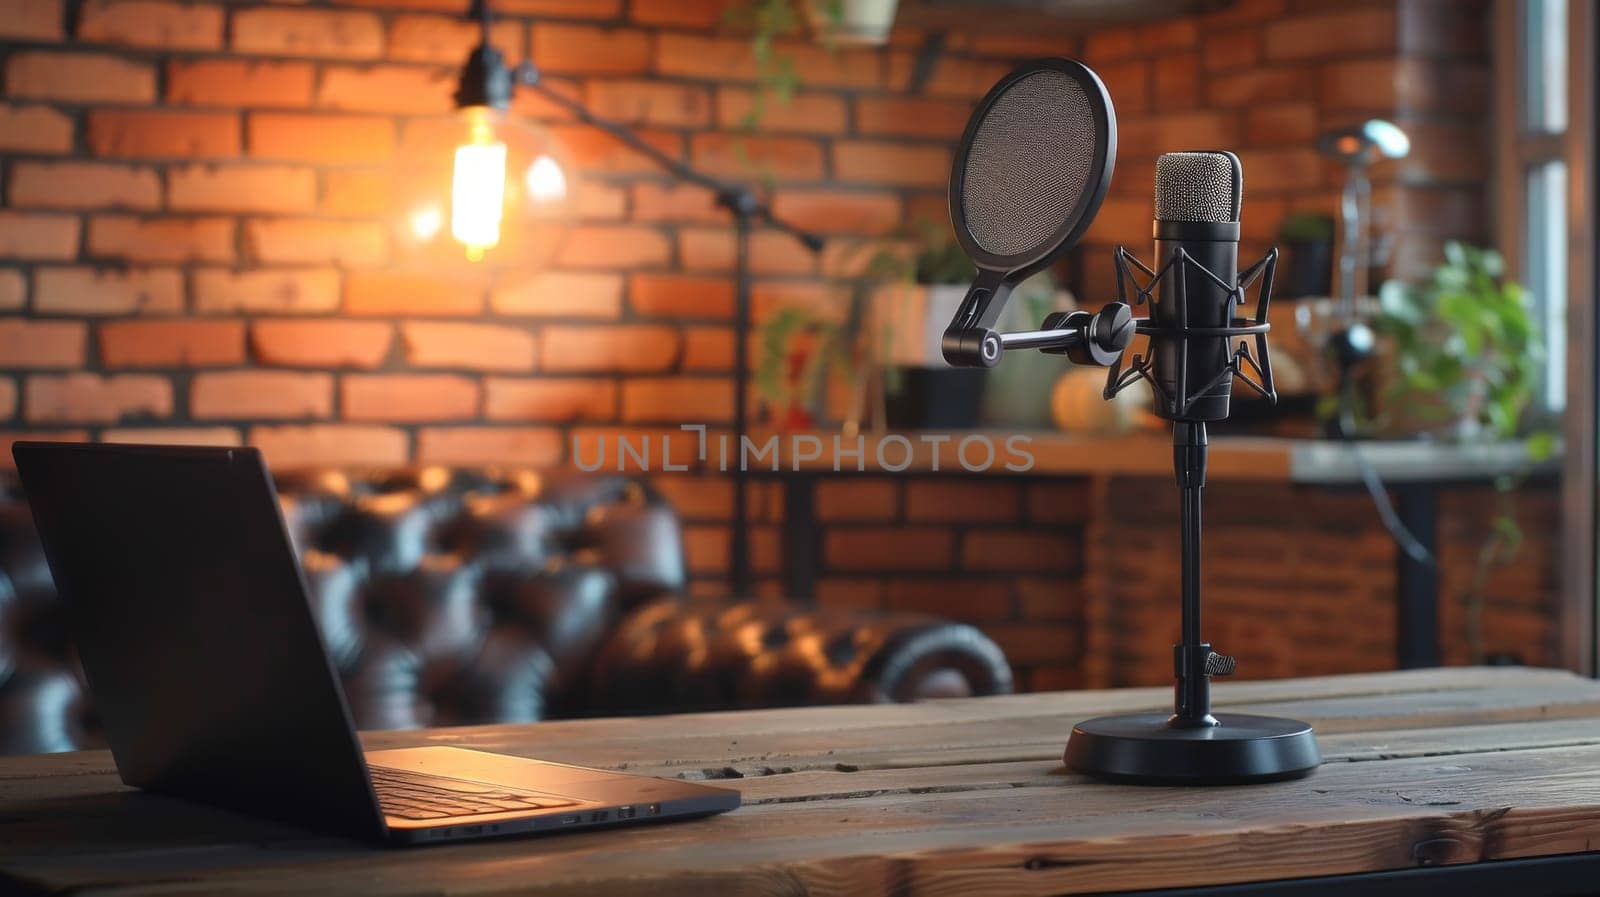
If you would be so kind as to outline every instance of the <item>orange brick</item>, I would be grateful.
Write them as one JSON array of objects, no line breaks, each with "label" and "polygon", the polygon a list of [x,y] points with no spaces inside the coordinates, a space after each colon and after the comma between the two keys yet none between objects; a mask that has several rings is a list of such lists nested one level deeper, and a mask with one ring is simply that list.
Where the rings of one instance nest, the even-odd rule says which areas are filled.
[{"label": "orange brick", "polygon": [[1153,91],[1154,107],[1159,110],[1191,109],[1198,105],[1200,96],[1199,54],[1193,52],[1164,54],[1153,63],[1154,87]]},{"label": "orange brick", "polygon": [[323,176],[323,190],[318,209],[326,214],[365,217],[381,217],[391,210],[393,185],[391,180],[382,170],[361,169],[327,170]]},{"label": "orange brick", "polygon": [[393,327],[389,323],[356,321],[329,321],[257,320],[251,325],[250,344],[254,358],[264,364],[279,366],[373,368],[380,366],[388,356],[393,337]]},{"label": "orange brick", "polygon": [[895,519],[899,506],[900,487],[893,479],[852,478],[848,480],[820,480],[815,487],[816,514],[819,520],[826,522],[857,521],[889,521]]},{"label": "orange brick", "polygon": [[235,107],[305,107],[311,102],[315,73],[312,65],[304,62],[204,59],[200,60],[171,60],[167,66],[166,97],[170,104]]},{"label": "orange brick", "polygon": [[622,0],[498,0],[495,9],[507,12],[561,18],[615,19],[622,14]]},{"label": "orange brick", "polygon": [[60,39],[62,35],[62,23],[64,19],[61,0],[0,0],[0,37],[47,41]]},{"label": "orange brick", "polygon": [[629,281],[629,305],[637,314],[653,317],[728,319],[732,317],[735,297],[732,283],[725,278],[717,277],[711,278],[672,274],[634,274]]},{"label": "orange brick", "polygon": [[12,317],[0,319],[0,358],[4,358],[7,368],[76,368],[84,365],[87,326],[79,322],[36,321]]},{"label": "orange brick", "polygon": [[970,104],[964,102],[901,97],[862,97],[855,100],[855,118],[857,130],[866,135],[920,136],[953,139],[961,135],[972,112]]},{"label": "orange brick", "polygon": [[531,371],[534,366],[536,348],[533,335],[525,329],[501,325],[462,323],[407,322],[402,325],[402,337],[408,364],[419,367],[454,368],[470,370]]},{"label": "orange brick", "polygon": [[967,534],[962,544],[962,562],[964,567],[971,570],[1017,571],[1022,570],[1072,570],[1078,567],[1082,548],[1076,538],[1066,535],[1025,530],[975,530]]},{"label": "orange brick", "polygon": [[336,310],[339,305],[340,289],[338,272],[324,269],[264,269],[241,271],[208,268],[194,271],[192,276],[196,311],[211,313],[258,312],[310,313]]},{"label": "orange brick", "polygon": [[648,72],[651,62],[651,39],[647,32],[634,29],[608,28],[540,22],[532,27],[532,55],[542,70],[554,73],[583,74],[631,74]]},{"label": "orange brick", "polygon": [[27,291],[26,280],[21,272],[14,269],[6,269],[0,268],[0,310],[10,310],[19,309],[25,304]]},{"label": "orange brick", "polygon": [[87,134],[90,151],[99,156],[175,158],[236,156],[240,150],[240,124],[236,115],[221,113],[104,109],[90,110],[87,121]]},{"label": "orange brick", "polygon": [[1337,10],[1324,13],[1280,18],[1266,26],[1264,37],[1267,58],[1274,60],[1297,60],[1324,57],[1347,57],[1395,50],[1399,34],[1395,8]]},{"label": "orange brick", "polygon": [[454,109],[453,95],[458,79],[455,70],[386,65],[359,67],[324,67],[317,95],[319,104],[330,108],[361,111],[415,114],[443,113]]},{"label": "orange brick", "polygon": [[75,216],[52,214],[23,213],[0,210],[0,257],[12,259],[74,259],[77,254],[80,230],[79,220]]},{"label": "orange brick", "polygon": [[1318,128],[1318,111],[1312,102],[1293,102],[1280,104],[1248,107],[1245,111],[1245,133],[1247,142],[1252,146],[1267,145],[1306,145],[1315,138]]},{"label": "orange brick", "polygon": [[1125,152],[1128,156],[1155,157],[1169,151],[1174,146],[1224,146],[1236,144],[1241,134],[1236,115],[1210,111],[1194,111],[1164,114],[1160,116],[1132,120],[1119,124],[1118,143],[1119,154]]},{"label": "orange brick", "polygon": [[823,177],[823,154],[821,144],[813,140],[797,137],[756,136],[717,133],[695,134],[691,139],[691,157],[694,164],[701,169],[735,174],[754,175],[789,180],[817,180]]},{"label": "orange brick", "polygon": [[1096,29],[1085,36],[1083,47],[1083,58],[1098,66],[1102,63],[1134,55],[1139,49],[1136,35],[1132,27]]},{"label": "orange brick", "polygon": [[72,151],[74,128],[72,119],[59,111],[46,106],[0,104],[0,151],[12,151],[32,153],[63,153]]},{"label": "orange brick", "polygon": [[[751,268],[755,274],[792,275],[813,274],[817,266],[816,256],[789,234],[773,231],[756,231],[751,239]],[[728,229],[681,229],[679,233],[679,255],[684,269],[730,271],[734,268],[735,244],[733,233]]]},{"label": "orange brick", "polygon": [[6,60],[5,79],[7,94],[13,98],[34,98],[81,102],[111,102],[148,103],[156,100],[155,75],[152,66],[105,54],[32,51],[13,52]]},{"label": "orange brick", "polygon": [[629,10],[632,19],[642,24],[710,28],[724,23],[728,10],[736,6],[735,0],[632,0]]},{"label": "orange brick", "polygon": [[1151,67],[1144,59],[1140,58],[1097,67],[1097,72],[1113,97],[1118,118],[1149,112],[1152,106],[1150,95]]},{"label": "orange brick", "polygon": [[557,254],[557,263],[564,267],[575,268],[596,268],[609,270],[663,266],[670,260],[671,244],[661,231],[647,227],[619,225],[585,225],[572,228]]},{"label": "orange brick", "polygon": [[498,464],[522,466],[549,467],[559,462],[565,452],[561,431],[551,428],[517,427],[425,427],[418,434],[417,462],[428,464],[465,465],[489,465]]},{"label": "orange brick", "polygon": [[18,399],[19,395],[16,382],[9,378],[0,379],[0,420],[9,420],[15,417],[19,406]]},{"label": "orange brick", "polygon": [[604,421],[614,419],[616,414],[617,394],[616,385],[609,380],[569,378],[520,378],[490,377],[485,384],[485,414],[489,420],[557,422],[584,420]]},{"label": "orange brick", "polygon": [[490,304],[497,313],[508,315],[614,319],[620,316],[623,285],[622,275],[604,273],[541,272],[534,274],[509,274],[495,285],[490,294]]},{"label": "orange brick", "polygon": [[662,422],[669,423],[721,423],[731,420],[733,413],[733,393],[731,381],[719,378],[687,377],[653,379],[633,378],[624,380],[622,386],[622,419],[627,422],[648,423]]},{"label": "orange brick", "polygon": [[161,183],[155,171],[123,165],[83,162],[16,162],[12,166],[8,199],[12,207],[71,208],[110,208],[153,209],[161,204]]},{"label": "orange brick", "polygon": [[1206,85],[1206,100],[1212,106],[1245,106],[1269,102],[1302,99],[1312,95],[1312,84],[1309,71],[1297,68],[1253,68],[1209,76]]},{"label": "orange brick", "polygon": [[588,83],[585,92],[585,104],[596,114],[606,118],[631,123],[643,123],[669,127],[703,127],[710,123],[711,115],[711,96],[709,90],[701,86],[645,80],[597,80]]},{"label": "orange brick", "polygon": [[828,135],[842,134],[848,126],[845,101],[834,94],[816,92],[798,92],[787,100],[773,96],[762,97],[758,109],[756,92],[742,88],[722,87],[717,92],[717,124],[725,130],[745,129],[754,124],[757,131],[777,133],[789,132]]},{"label": "orange brick", "polygon": [[352,272],[347,276],[345,287],[345,310],[351,314],[392,315],[474,315],[482,311],[485,282],[481,276],[465,276],[430,275],[404,271]]},{"label": "orange brick", "polygon": [[143,262],[231,261],[233,257],[234,226],[229,218],[151,218],[123,215],[97,215],[90,219],[88,238],[89,253],[93,256]]},{"label": "orange brick", "polygon": [[925,522],[1010,521],[1018,517],[1020,509],[1020,489],[1012,483],[946,479],[942,480],[915,480],[906,484],[906,512],[908,520]]},{"label": "orange brick", "polygon": [[682,363],[684,371],[714,371],[729,372],[734,369],[734,347],[733,331],[728,328],[704,327],[690,327],[684,331],[684,347]]},{"label": "orange brick", "polygon": [[375,58],[381,55],[383,47],[383,30],[380,18],[369,12],[272,8],[241,9],[232,15],[232,46],[235,51],[252,54],[348,58]]},{"label": "orange brick", "polygon": [[837,177],[847,181],[859,181],[906,186],[944,186],[949,179],[951,162],[949,152],[943,148],[863,141],[838,141],[833,146],[834,171]]},{"label": "orange brick", "polygon": [[384,426],[323,424],[302,426],[256,426],[249,429],[248,442],[261,450],[274,471],[302,467],[394,466],[406,463],[409,455],[408,438],[402,430]]},{"label": "orange brick", "polygon": [[141,427],[137,428],[109,428],[101,432],[101,441],[111,443],[206,446],[236,446],[242,443],[239,431],[230,427]]},{"label": "orange brick", "polygon": [[1241,164],[1247,166],[1250,188],[1256,191],[1292,190],[1303,189],[1305,185],[1320,182],[1324,161],[1315,151],[1307,146],[1276,150],[1246,150],[1240,152]]},{"label": "orange brick", "polygon": [[650,372],[669,370],[676,362],[681,351],[678,331],[671,327],[648,325],[577,326],[553,325],[542,329],[540,344],[544,370],[565,372],[600,371]]},{"label": "orange brick", "polygon": [[329,163],[376,162],[389,158],[395,144],[394,124],[389,119],[367,116],[343,115],[311,115],[259,112],[248,115],[247,126],[249,154],[255,157]]},{"label": "orange brick", "polygon": [[310,219],[275,218],[252,220],[245,224],[245,246],[249,256],[266,262],[308,263],[335,262],[353,266],[370,266],[381,264],[388,257],[388,242],[386,233],[380,225],[368,222],[344,222]]},{"label": "orange brick", "polygon": [[1020,624],[989,624],[984,627],[984,632],[992,637],[1001,648],[1009,662],[1015,665],[1032,665],[1036,664],[1067,665],[1079,659],[1080,636],[1077,627],[1068,625],[1046,625],[1036,621]]},{"label": "orange brick", "polygon": [[308,168],[267,165],[193,165],[168,171],[168,206],[174,210],[290,213],[310,211],[316,204],[316,173]]},{"label": "orange brick", "polygon": [[235,321],[120,321],[103,324],[99,329],[101,363],[110,368],[147,367],[200,367],[243,364],[244,360],[244,323]]},{"label": "orange brick", "polygon": [[171,383],[163,376],[129,374],[104,376],[88,373],[74,373],[60,376],[31,376],[25,383],[24,407],[26,419],[31,423],[110,423],[132,417],[171,417],[173,410]]},{"label": "orange brick", "polygon": [[945,570],[951,567],[955,538],[948,529],[923,527],[903,527],[899,528],[838,528],[827,531],[824,537],[824,557],[828,566],[841,570],[879,570],[884,571]]},{"label": "orange brick", "polygon": [[981,97],[1002,77],[1012,68],[1011,63],[961,58],[947,55],[941,58],[935,66],[924,88],[926,93],[935,96],[945,96],[974,99]]},{"label": "orange brick", "polygon": [[1262,56],[1262,37],[1259,29],[1245,28],[1208,34],[1200,60],[1203,67],[1208,71],[1232,70],[1258,64]]},{"label": "orange brick", "polygon": [[[391,20],[388,33],[388,57],[408,61],[440,63],[457,67],[478,44],[481,38],[479,24],[458,16],[411,14],[396,16]],[[498,20],[492,27],[492,44],[511,61],[521,60],[524,54],[524,29],[520,22]]]},{"label": "orange brick", "polygon": [[1029,519],[1049,523],[1083,523],[1088,521],[1093,513],[1091,493],[1087,480],[1031,483],[1024,489]]},{"label": "orange brick", "polygon": [[728,570],[729,536],[726,528],[718,526],[688,526],[683,529],[685,559],[690,572],[723,575]]},{"label": "orange brick", "polygon": [[330,416],[332,412],[333,378],[326,373],[300,373],[277,371],[231,371],[199,373],[195,375],[191,384],[189,410],[193,417],[201,419],[280,419]]},{"label": "orange brick", "polygon": [[89,0],[79,9],[77,35],[83,41],[165,49],[198,50],[217,49],[222,46],[224,14],[220,8],[155,0]]},{"label": "orange brick", "polygon": [[[869,90],[882,89],[887,83],[883,54],[877,51],[862,49],[826,48],[810,40],[784,41],[780,46],[780,52],[790,56],[804,83],[812,88],[829,87]],[[1008,66],[997,66],[1002,72],[1008,70]],[[745,53],[749,56],[750,50],[746,46]],[[898,82],[904,84],[905,78]]]},{"label": "orange brick", "polygon": [[36,268],[33,285],[34,309],[45,314],[111,315],[140,314],[171,314],[181,312],[183,305],[183,279],[180,271],[160,268],[140,269],[101,269],[84,267]]},{"label": "orange brick", "polygon": [[810,191],[782,190],[774,196],[772,203],[775,214],[799,227],[817,233],[882,234],[892,230],[903,223],[904,211],[898,196],[884,192]]},{"label": "orange brick", "polygon": [[346,419],[366,421],[437,421],[470,419],[476,415],[479,403],[479,386],[475,380],[458,375],[426,375],[377,374],[373,375],[347,375],[341,381],[341,413]]},{"label": "orange brick", "polygon": [[714,37],[666,31],[656,33],[657,71],[664,75],[721,80],[754,80],[757,73],[756,63],[748,40],[731,37]]},{"label": "orange brick", "polygon": [[[548,128],[551,135],[564,149],[575,166],[587,172],[661,174],[659,164],[623,144],[610,135],[589,126],[553,125]],[[636,134],[645,142],[670,158],[681,159],[683,152],[683,139],[678,133],[643,127]]]},{"label": "orange brick", "polygon": [[717,204],[713,193],[707,188],[691,184],[668,184],[649,181],[632,184],[632,218],[639,222],[685,221],[704,222],[726,222],[730,214]]}]

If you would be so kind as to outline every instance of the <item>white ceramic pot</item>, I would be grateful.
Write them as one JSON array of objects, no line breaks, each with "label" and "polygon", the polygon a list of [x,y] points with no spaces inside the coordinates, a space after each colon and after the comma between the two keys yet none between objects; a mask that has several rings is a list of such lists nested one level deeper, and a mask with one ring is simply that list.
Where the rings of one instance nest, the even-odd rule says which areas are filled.
[{"label": "white ceramic pot", "polygon": [[[813,0],[807,7],[813,30],[820,37],[839,44],[862,46],[883,46],[887,41],[895,18],[898,0]],[[841,14],[836,18],[828,14],[829,6],[837,1]]]}]

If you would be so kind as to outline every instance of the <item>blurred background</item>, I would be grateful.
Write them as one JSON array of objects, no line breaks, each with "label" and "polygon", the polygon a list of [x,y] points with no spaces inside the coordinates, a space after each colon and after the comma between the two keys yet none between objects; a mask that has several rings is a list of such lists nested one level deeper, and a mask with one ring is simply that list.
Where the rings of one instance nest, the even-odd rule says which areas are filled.
[{"label": "blurred background", "polygon": [[[1008,327],[1033,327],[1052,310],[1112,300],[1114,246],[1148,257],[1155,158],[1182,149],[1233,149],[1244,166],[1243,258],[1282,251],[1271,315],[1280,403],[1239,398],[1232,421],[1215,426],[1206,565],[1208,636],[1250,679],[1488,661],[1592,668],[1594,616],[1593,8],[1576,0],[1014,0],[499,0],[489,34],[510,63],[531,58],[549,88],[632,130],[663,155],[755,191],[780,216],[824,239],[820,253],[758,221],[750,246],[750,327],[738,329],[735,226],[709,189],[685,182],[548,97],[520,92],[488,142],[453,115],[459,70],[480,37],[466,0],[316,0],[274,3],[160,0],[0,0],[0,437],[258,445],[276,470],[522,467],[563,472],[617,438],[672,440],[675,461],[693,459],[693,423],[726,433],[742,400],[753,432],[877,438],[887,433],[1027,435],[1036,462],[1029,471],[761,472],[748,482],[750,593],[804,608],[914,612],[972,624],[1001,648],[1019,690],[1167,683],[1177,621],[1177,519],[1168,438],[1137,396],[1103,404],[1103,373],[1020,351],[991,373],[946,370],[931,349],[973,272],[952,241],[945,192],[953,151],[975,102],[1021,58],[1078,57],[1099,72],[1113,96],[1121,135],[1111,191],[1081,246],[1013,298]],[[716,470],[664,471],[660,459],[623,468],[666,498],[680,517],[689,596],[729,595],[734,485]],[[472,239],[452,147],[481,145],[556,163],[494,185],[487,230]],[[749,389],[735,396],[735,346],[748,346]],[[510,207],[515,198],[561,200],[545,217]]]}]

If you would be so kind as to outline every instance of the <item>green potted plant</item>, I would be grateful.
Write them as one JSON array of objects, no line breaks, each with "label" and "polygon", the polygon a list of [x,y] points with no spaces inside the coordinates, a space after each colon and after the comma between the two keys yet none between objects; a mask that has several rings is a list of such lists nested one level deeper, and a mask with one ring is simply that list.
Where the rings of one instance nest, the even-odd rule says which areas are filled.
[{"label": "green potted plant", "polygon": [[[1502,257],[1496,252],[1451,241],[1444,246],[1445,261],[1424,282],[1413,284],[1392,280],[1381,285],[1375,329],[1386,341],[1393,360],[1392,379],[1384,390],[1378,426],[1391,432],[1408,430],[1455,440],[1523,440],[1530,463],[1548,459],[1556,448],[1553,433],[1536,423],[1532,406],[1545,353],[1527,290],[1505,277]],[[1490,523],[1475,560],[1474,574],[1462,596],[1469,653],[1474,663],[1484,661],[1483,614],[1487,584],[1495,569],[1514,561],[1524,537],[1516,518],[1515,489],[1526,476],[1526,471],[1497,479],[1500,511]]]}]

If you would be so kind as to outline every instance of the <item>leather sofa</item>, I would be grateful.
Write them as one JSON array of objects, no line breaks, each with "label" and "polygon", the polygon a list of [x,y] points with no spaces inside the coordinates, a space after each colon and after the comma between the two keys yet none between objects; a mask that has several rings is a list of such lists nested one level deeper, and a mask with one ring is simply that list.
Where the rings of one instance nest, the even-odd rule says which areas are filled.
[{"label": "leather sofa", "polygon": [[[672,507],[642,480],[615,476],[548,476],[534,471],[426,469],[375,472],[313,471],[276,476],[286,521],[306,576],[309,593],[359,728],[376,729],[535,721],[541,718],[864,702],[1003,693],[1011,690],[1010,670],[996,644],[969,626],[923,616],[804,607],[777,601],[689,600],[680,523]],[[14,481],[0,486],[0,754],[69,750],[101,744],[64,617],[23,496]]]}]

